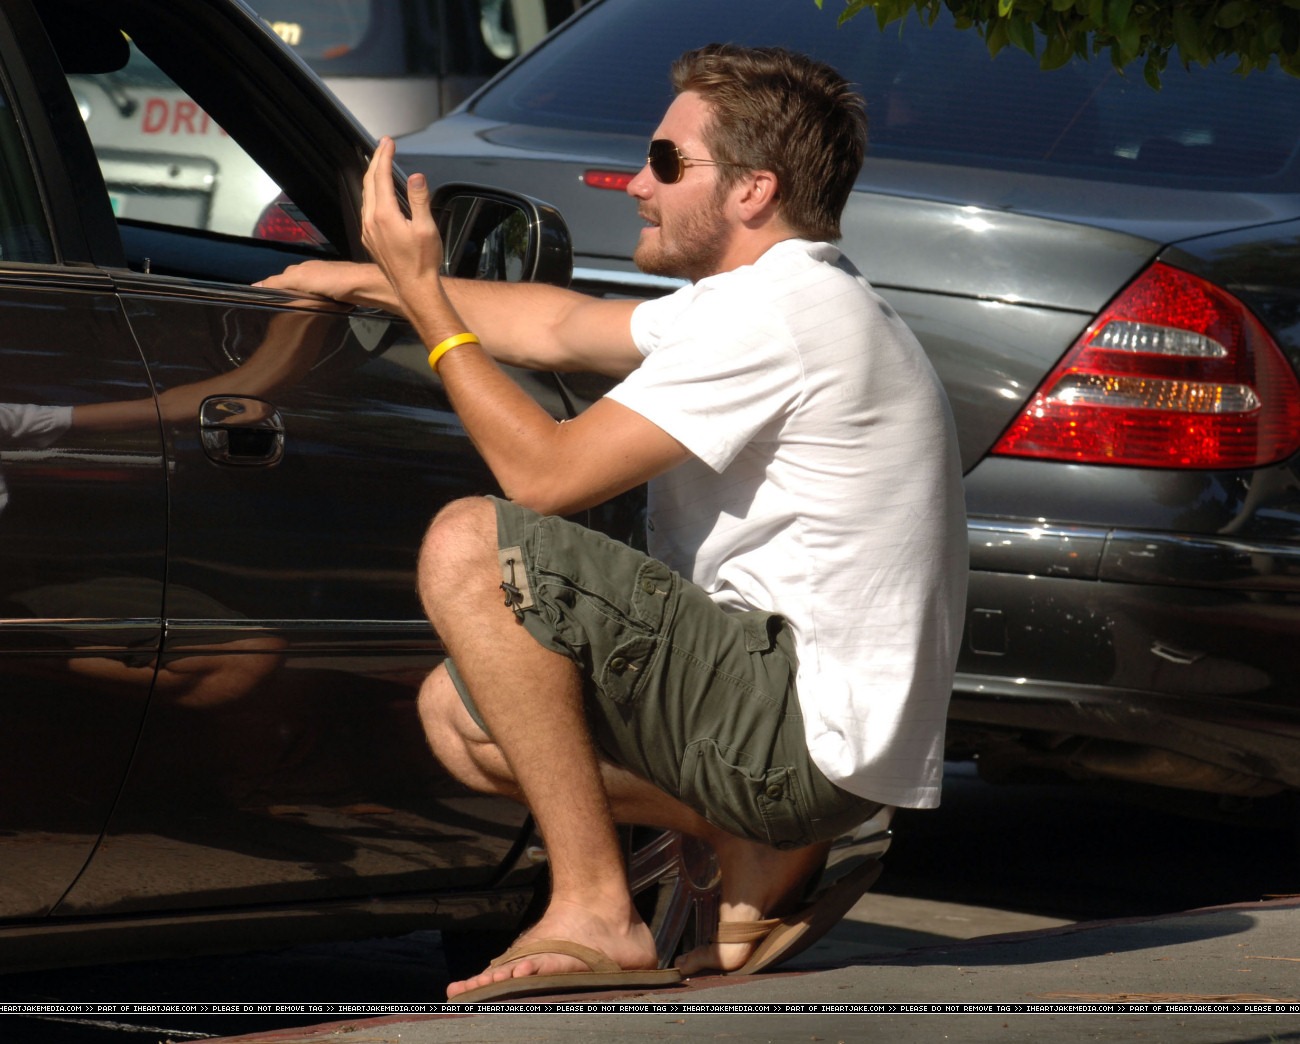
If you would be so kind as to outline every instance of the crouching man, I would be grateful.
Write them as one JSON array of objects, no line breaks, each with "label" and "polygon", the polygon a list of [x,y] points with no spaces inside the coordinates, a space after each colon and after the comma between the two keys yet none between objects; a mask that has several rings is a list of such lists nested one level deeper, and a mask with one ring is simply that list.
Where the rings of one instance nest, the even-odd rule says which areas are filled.
[{"label": "crouching man", "polygon": [[[526,802],[547,845],[553,892],[541,919],[479,977],[450,985],[449,1000],[484,1000],[551,991],[663,985],[704,969],[752,973],[776,965],[836,923],[873,879],[865,869],[813,902],[804,893],[822,868],[831,841],[886,806],[934,807],[940,796],[945,718],[961,629],[968,561],[960,470],[953,423],[941,386],[915,338],[834,245],[841,213],[864,158],[863,101],[833,69],[783,50],[714,45],[685,54],[671,70],[676,94],[649,146],[646,165],[627,188],[645,222],[634,258],[644,271],[689,279],[683,290],[654,301],[599,300],[557,288],[442,279],[442,252],[422,175],[410,177],[411,220],[399,211],[392,181],[393,143],[382,141],[366,178],[362,227],[376,266],[306,262],[264,283],[402,311],[430,348],[430,363],[506,496],[452,502],[434,518],[419,557],[420,595],[450,655],[421,691],[421,714],[433,752],[468,786]],[[615,823],[637,823],[680,831],[712,844],[722,871],[721,917],[714,940],[660,971],[653,941],[630,897]],[[555,423],[503,373],[497,361],[543,370],[600,372],[621,382],[574,421]],[[649,483],[648,556],[561,519],[644,483]]]}]

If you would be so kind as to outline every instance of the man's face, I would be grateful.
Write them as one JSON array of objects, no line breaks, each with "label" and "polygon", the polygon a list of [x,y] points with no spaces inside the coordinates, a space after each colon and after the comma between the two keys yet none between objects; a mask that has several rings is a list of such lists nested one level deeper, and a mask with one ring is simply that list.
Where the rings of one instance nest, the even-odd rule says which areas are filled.
[{"label": "man's face", "polygon": [[[658,181],[646,166],[629,185],[628,193],[638,200],[638,213],[646,222],[634,252],[634,262],[644,272],[696,281],[720,271],[733,232],[727,212],[727,193],[718,191],[718,166],[688,163],[680,180],[670,185]],[[688,91],[675,97],[653,137],[673,141],[684,158],[713,159],[701,136],[709,115],[707,105],[698,95]]]}]

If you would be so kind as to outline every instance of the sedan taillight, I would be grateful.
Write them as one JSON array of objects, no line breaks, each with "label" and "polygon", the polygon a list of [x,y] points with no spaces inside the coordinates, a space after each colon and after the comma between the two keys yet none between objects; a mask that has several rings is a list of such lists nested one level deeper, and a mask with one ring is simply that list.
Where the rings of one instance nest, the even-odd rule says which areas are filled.
[{"label": "sedan taillight", "polygon": [[307,243],[326,246],[326,239],[285,194],[281,194],[266,206],[256,223],[252,234],[254,238],[286,243]]},{"label": "sedan taillight", "polygon": [[1257,467],[1289,457],[1300,445],[1300,385],[1280,349],[1259,321],[1231,294],[1196,276],[1157,261],[1122,292],[1089,327],[1038,389],[1033,399],[992,450],[995,454],[1081,462],[1169,468],[1224,468]]}]

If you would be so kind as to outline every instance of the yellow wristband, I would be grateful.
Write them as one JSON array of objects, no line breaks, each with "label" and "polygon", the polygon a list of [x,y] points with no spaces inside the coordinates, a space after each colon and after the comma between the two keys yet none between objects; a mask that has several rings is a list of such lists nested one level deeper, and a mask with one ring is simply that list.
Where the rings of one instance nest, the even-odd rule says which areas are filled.
[{"label": "yellow wristband", "polygon": [[428,358],[428,364],[436,372],[440,360],[446,353],[459,346],[471,343],[477,344],[481,341],[474,333],[464,332],[447,338],[436,345],[430,352]]}]

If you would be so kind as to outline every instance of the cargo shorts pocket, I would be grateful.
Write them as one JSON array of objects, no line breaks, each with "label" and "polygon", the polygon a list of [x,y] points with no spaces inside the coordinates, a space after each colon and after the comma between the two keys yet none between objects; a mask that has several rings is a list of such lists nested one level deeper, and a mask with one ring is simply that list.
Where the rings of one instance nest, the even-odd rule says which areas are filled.
[{"label": "cargo shorts pocket", "polygon": [[666,613],[676,597],[676,577],[667,566],[606,536],[554,517],[544,517],[537,521],[532,566],[539,585],[571,590],[578,597],[585,597],[602,611],[644,631],[657,631],[666,624]]},{"label": "cargo shorts pocket", "polygon": [[679,798],[713,824],[731,833],[783,849],[801,847],[811,842],[808,817],[803,805],[797,774],[787,767],[762,768],[743,752],[723,750],[714,740],[704,739],[690,745],[683,760]]},{"label": "cargo shorts pocket", "polygon": [[594,680],[605,697],[617,704],[625,706],[633,702],[654,674],[654,657],[660,646],[659,637],[652,635],[637,635],[619,643],[599,667]]}]

